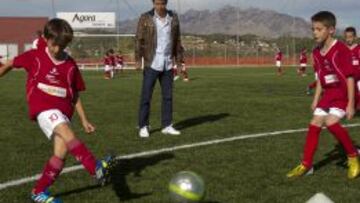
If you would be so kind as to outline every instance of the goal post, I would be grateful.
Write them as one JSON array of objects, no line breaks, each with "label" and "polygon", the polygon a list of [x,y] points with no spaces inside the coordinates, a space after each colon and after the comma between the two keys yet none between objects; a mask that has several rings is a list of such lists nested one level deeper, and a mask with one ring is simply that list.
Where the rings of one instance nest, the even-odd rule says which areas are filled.
[{"label": "goal post", "polygon": [[[91,34],[79,32],[74,33],[74,39],[68,49],[71,56],[75,58],[80,68],[84,70],[103,70],[104,68],[103,60],[106,53],[109,49],[113,49],[116,55],[122,55],[124,59],[124,69],[136,69],[136,64],[134,55],[135,41],[135,34]],[[143,61],[142,66],[143,68]]]}]

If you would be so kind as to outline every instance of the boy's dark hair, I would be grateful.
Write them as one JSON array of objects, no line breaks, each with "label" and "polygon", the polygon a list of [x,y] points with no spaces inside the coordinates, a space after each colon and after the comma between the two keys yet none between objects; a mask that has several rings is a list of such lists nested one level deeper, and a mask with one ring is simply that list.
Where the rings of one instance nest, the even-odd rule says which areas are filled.
[{"label": "boy's dark hair", "polygon": [[311,21],[314,22],[319,22],[323,23],[326,27],[336,27],[336,18],[334,14],[332,12],[328,11],[320,11],[311,17]]},{"label": "boy's dark hair", "polygon": [[56,18],[54,18],[47,22],[47,23],[44,28],[44,37],[49,40],[49,39],[54,41],[54,43],[62,48],[64,48],[72,41],[73,37],[73,30],[69,24],[69,23],[62,19]]},{"label": "boy's dark hair", "polygon": [[41,30],[37,30],[36,33],[37,37],[41,37],[42,35],[42,31]]},{"label": "boy's dark hair", "polygon": [[[162,0],[165,1],[165,4],[169,3],[168,2],[168,0]],[[152,0],[153,3],[155,3],[155,0]]]},{"label": "boy's dark hair", "polygon": [[357,35],[356,30],[354,27],[347,27],[345,30],[345,32],[349,32],[353,33],[354,37],[355,36]]}]

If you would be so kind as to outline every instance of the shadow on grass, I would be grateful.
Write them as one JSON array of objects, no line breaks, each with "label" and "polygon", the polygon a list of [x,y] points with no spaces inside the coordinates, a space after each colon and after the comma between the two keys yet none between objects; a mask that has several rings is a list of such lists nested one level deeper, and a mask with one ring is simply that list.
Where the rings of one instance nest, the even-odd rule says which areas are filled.
[{"label": "shadow on grass", "polygon": [[[317,170],[318,170],[325,166],[334,162],[335,162],[336,165],[343,168],[347,168],[347,156],[342,146],[343,145],[337,144],[334,147],[334,149],[325,154],[325,158],[315,164],[314,165],[314,169]],[[354,146],[358,149],[360,148],[359,145]]]},{"label": "shadow on grass", "polygon": [[[119,200],[123,201],[141,198],[141,197],[148,196],[152,194],[151,192],[145,193],[132,193],[126,180],[126,175],[133,174],[137,177],[141,177],[141,172],[146,168],[157,164],[162,161],[175,158],[172,153],[162,153],[164,154],[153,155],[153,156],[137,158],[120,160],[116,160],[110,172],[110,184],[113,190],[119,199]],[[99,185],[91,185],[85,187],[72,190],[56,194],[55,197],[63,197],[90,191],[91,190],[95,190],[103,187]]]},{"label": "shadow on grass", "polygon": [[[230,116],[230,114],[228,113],[220,113],[218,114],[212,114],[201,116],[199,116],[183,120],[174,124],[174,127],[179,130],[183,130],[189,128],[207,123],[215,122]],[[161,130],[160,128],[156,128],[158,129],[151,130],[150,133],[152,133],[157,132]]]},{"label": "shadow on grass", "polygon": [[164,154],[153,155],[153,156],[121,160],[116,163],[112,171],[110,179],[111,179],[112,187],[118,198],[122,201],[141,198],[141,197],[148,196],[152,194],[151,192],[143,193],[133,193],[129,187],[126,180],[126,175],[132,174],[137,177],[141,177],[141,173],[145,168],[156,165],[162,161],[175,158],[172,153],[162,153]]}]

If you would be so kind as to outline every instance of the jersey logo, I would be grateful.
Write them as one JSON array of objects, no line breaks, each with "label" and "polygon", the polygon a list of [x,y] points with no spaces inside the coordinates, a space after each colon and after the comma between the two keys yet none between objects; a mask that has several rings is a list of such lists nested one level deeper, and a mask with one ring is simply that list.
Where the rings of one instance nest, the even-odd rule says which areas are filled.
[{"label": "jersey logo", "polygon": [[327,70],[331,71],[332,69],[330,63],[326,58],[323,63],[324,68]]},{"label": "jersey logo", "polygon": [[49,118],[51,122],[56,122],[54,121],[58,120],[58,115],[56,113],[52,113],[54,114],[51,114]]},{"label": "jersey logo", "polygon": [[336,75],[334,74],[330,74],[328,75],[327,75],[323,78],[325,78],[325,82],[326,84],[330,84],[335,83],[339,81]]},{"label": "jersey logo", "polygon": [[58,75],[60,75],[56,67],[53,67],[45,77],[49,82],[50,83],[55,84],[59,84],[60,82],[57,78]]},{"label": "jersey logo", "polygon": [[38,83],[37,87],[43,92],[49,94],[49,95],[58,97],[65,98],[67,96],[67,92],[65,88],[53,86],[42,83]]}]

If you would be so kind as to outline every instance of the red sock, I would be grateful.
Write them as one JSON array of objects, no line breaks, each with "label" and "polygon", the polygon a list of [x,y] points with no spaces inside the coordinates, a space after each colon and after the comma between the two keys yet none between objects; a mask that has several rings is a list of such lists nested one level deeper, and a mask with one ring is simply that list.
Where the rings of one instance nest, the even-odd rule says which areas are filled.
[{"label": "red sock", "polygon": [[34,189],[33,188],[33,193],[36,194],[43,192],[50,186],[52,185],[62,170],[64,165],[64,161],[61,159],[55,156],[52,156],[45,166],[41,176],[39,180],[38,180]]},{"label": "red sock", "polygon": [[77,139],[75,139],[67,143],[68,149],[72,155],[76,158],[77,161],[81,162],[84,167],[90,174],[91,175],[95,175],[96,164],[96,160],[94,156],[93,155],[81,141]]},{"label": "red sock", "polygon": [[354,146],[347,130],[338,123],[336,123],[332,125],[327,127],[330,132],[334,135],[339,142],[340,143],[341,143],[344,148],[346,152],[349,157],[354,157],[358,155],[356,148]]},{"label": "red sock", "polygon": [[308,85],[309,90],[310,89],[314,89],[316,87],[317,83],[316,81]]},{"label": "red sock", "polygon": [[321,130],[321,127],[309,124],[308,131],[305,144],[304,147],[304,155],[302,163],[304,165],[308,168],[311,168],[313,162],[313,158],[318,145],[319,138]]}]

